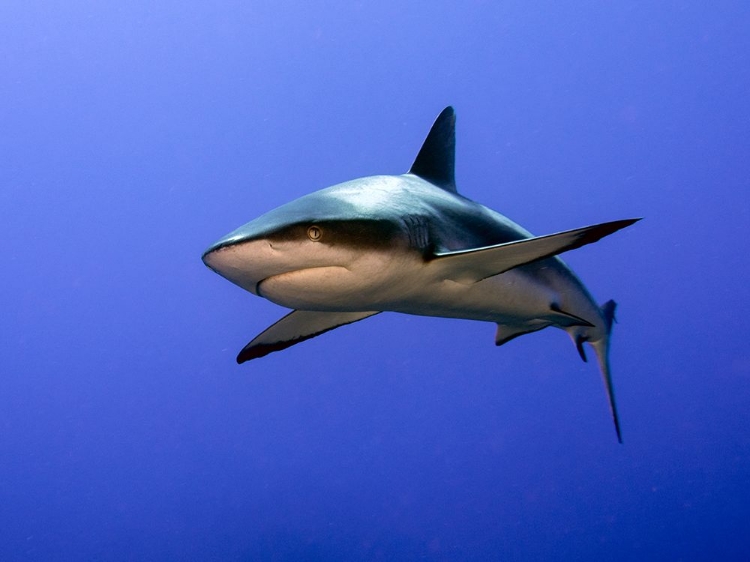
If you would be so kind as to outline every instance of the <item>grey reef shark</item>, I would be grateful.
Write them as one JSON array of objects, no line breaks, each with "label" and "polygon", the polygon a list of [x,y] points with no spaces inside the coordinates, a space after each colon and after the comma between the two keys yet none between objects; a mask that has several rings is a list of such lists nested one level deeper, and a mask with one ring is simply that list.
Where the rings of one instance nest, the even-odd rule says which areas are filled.
[{"label": "grey reef shark", "polygon": [[247,291],[293,310],[246,345],[237,356],[238,363],[262,357],[335,329],[386,311],[417,315],[496,322],[495,344],[499,346],[519,336],[553,326],[566,331],[585,362],[584,342],[592,346],[598,360],[618,438],[622,442],[608,358],[615,303],[611,300],[599,306],[584,285],[557,255],[597,241],[640,219],[619,220],[537,237],[506,217],[457,193],[454,175],[455,137],[455,112],[448,106],[437,118],[408,173],[400,175],[378,175],[351,180],[309,194],[278,207],[224,236],[207,249],[201,258],[210,269]]}]

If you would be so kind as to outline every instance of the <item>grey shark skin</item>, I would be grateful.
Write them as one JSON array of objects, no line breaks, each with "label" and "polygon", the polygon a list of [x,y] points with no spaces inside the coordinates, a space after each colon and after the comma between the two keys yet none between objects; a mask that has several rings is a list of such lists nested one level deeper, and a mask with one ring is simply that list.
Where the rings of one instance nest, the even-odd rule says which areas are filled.
[{"label": "grey shark skin", "polygon": [[619,220],[537,238],[504,216],[457,193],[454,178],[455,114],[450,106],[439,115],[408,174],[362,177],[317,191],[268,212],[217,241],[203,255],[203,262],[218,274],[254,294],[294,310],[251,341],[237,356],[238,363],[263,356],[382,311],[486,321],[497,323],[496,346],[519,336],[553,326],[567,331],[585,362],[584,342],[592,346],[597,356],[618,438],[622,442],[608,359],[609,344],[615,306],[614,300],[598,306],[583,284],[556,254],[594,242],[640,219]]}]

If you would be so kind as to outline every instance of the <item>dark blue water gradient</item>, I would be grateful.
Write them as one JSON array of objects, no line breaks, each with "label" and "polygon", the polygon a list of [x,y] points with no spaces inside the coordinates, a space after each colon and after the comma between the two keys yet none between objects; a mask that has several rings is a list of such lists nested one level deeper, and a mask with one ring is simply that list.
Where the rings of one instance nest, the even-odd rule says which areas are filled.
[{"label": "dark blue water gradient", "polygon": [[[62,4],[10,1],[0,4],[0,311],[0,560],[673,560],[745,560],[750,532],[750,353],[747,348],[750,145],[750,13],[743,2],[695,3],[468,2],[422,5],[393,2],[134,2],[124,5],[79,0]],[[458,189],[541,234],[629,216],[647,217],[633,228],[565,257],[599,299],[620,302],[611,356],[625,443],[617,446],[596,367],[583,364],[563,332],[542,332],[495,349],[491,325],[391,315],[371,319],[239,368],[233,361],[238,349],[285,311],[227,283],[203,267],[199,254],[220,235],[271,208],[315,189],[358,176],[406,171],[436,114],[449,103],[458,109]]]}]

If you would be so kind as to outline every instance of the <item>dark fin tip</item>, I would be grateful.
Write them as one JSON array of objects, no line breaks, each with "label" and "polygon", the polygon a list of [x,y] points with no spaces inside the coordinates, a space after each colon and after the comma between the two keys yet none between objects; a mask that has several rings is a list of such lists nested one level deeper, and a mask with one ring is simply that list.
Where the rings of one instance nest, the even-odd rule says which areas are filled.
[{"label": "dark fin tip", "polygon": [[254,344],[250,343],[241,350],[236,359],[237,363],[241,364],[245,362],[265,356],[271,353],[283,350],[296,344],[305,341],[323,333],[329,330],[324,331],[284,341],[267,344]]},{"label": "dark fin tip", "polygon": [[282,350],[297,342],[295,340],[290,342],[281,342],[274,344],[263,344],[250,347],[249,345],[243,348],[238,355],[236,359],[237,363],[241,364],[250,360],[262,357],[271,353]]},{"label": "dark fin tip", "polygon": [[595,228],[589,229],[584,232],[579,242],[567,249],[575,249],[580,247],[597,241],[637,222],[642,219],[638,218],[633,219],[623,219],[600,224]]},{"label": "dark fin tip", "polygon": [[455,182],[455,112],[452,106],[448,106],[440,114],[435,121],[422,146],[409,172],[424,179],[449,192],[457,193]]},{"label": "dark fin tip", "polygon": [[619,444],[623,444],[623,440],[622,438],[621,431],[618,418],[616,416],[614,419],[615,426],[618,442]]}]

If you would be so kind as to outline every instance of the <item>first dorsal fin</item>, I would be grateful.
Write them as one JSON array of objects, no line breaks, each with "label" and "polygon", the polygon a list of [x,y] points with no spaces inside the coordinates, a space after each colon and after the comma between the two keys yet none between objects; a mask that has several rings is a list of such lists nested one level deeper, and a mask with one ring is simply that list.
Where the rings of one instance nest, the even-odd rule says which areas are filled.
[{"label": "first dorsal fin", "polygon": [[433,125],[418,155],[409,172],[424,179],[445,190],[453,193],[457,193],[454,174],[455,156],[455,113],[452,107],[448,106],[439,115]]}]

